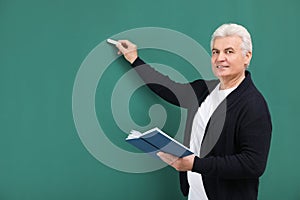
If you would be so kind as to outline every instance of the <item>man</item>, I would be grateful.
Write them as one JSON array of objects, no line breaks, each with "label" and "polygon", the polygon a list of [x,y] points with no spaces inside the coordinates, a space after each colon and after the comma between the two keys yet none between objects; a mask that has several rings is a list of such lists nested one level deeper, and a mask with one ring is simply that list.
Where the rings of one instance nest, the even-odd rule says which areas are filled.
[{"label": "man", "polygon": [[272,127],[269,111],[265,100],[252,81],[250,72],[246,70],[252,58],[252,47],[251,36],[243,26],[235,24],[224,24],[217,29],[212,36],[211,45],[211,64],[213,73],[219,79],[214,81],[197,80],[187,84],[176,83],[158,72],[139,58],[136,45],[126,40],[120,40],[117,47],[124,56],[136,70],[141,77],[155,93],[167,101],[174,104],[188,109],[188,113],[184,144],[188,146],[196,154],[180,158],[161,152],[157,153],[160,158],[180,172],[180,179],[181,189],[184,195],[188,195],[189,199],[212,200],[219,199],[238,200],[250,200],[257,199],[259,182],[259,178],[265,170],[270,144]]}]

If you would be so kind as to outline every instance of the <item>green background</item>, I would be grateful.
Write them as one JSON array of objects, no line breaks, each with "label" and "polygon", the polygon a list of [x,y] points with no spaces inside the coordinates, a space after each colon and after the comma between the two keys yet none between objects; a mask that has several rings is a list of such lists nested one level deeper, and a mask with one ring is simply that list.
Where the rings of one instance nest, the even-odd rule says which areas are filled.
[{"label": "green background", "polygon": [[[245,25],[252,34],[254,50],[250,70],[257,86],[265,96],[270,108],[274,128],[270,153],[267,168],[261,179],[259,194],[261,200],[278,199],[299,200],[300,196],[299,187],[300,183],[299,134],[298,126],[299,122],[300,100],[298,85],[300,68],[298,63],[300,4],[297,0],[280,0],[276,1],[256,0],[248,1],[234,0],[228,1],[219,0],[213,1],[193,0],[189,1],[159,0],[146,1],[138,0],[119,1],[105,0],[98,1],[44,0],[0,0],[0,134],[0,200],[73,199],[186,199],[180,194],[177,172],[169,167],[154,172],[137,174],[121,172],[108,167],[94,158],[82,144],[75,128],[72,113],[72,90],[77,71],[85,58],[92,49],[107,38],[125,30],[141,27],[162,27],[179,31],[193,38],[209,51],[210,34],[222,23],[233,22]],[[147,88],[140,88],[133,97],[130,111],[134,120],[142,126],[150,121],[144,115],[151,103],[162,103],[168,111],[168,119],[164,128],[169,132],[175,132],[178,127],[179,111],[151,94]],[[130,68],[122,59],[118,59],[106,72],[97,90],[96,100],[103,98],[108,103],[114,82]],[[109,106],[97,103],[97,114],[106,133],[111,132],[108,136],[115,144],[126,149],[135,150],[124,143],[124,134],[118,128],[110,114]],[[142,56],[148,61],[162,63],[178,68],[186,62],[164,52],[160,56],[157,52],[145,51]],[[195,78],[192,71],[182,70],[189,79]],[[102,118],[103,113],[108,116]]]}]

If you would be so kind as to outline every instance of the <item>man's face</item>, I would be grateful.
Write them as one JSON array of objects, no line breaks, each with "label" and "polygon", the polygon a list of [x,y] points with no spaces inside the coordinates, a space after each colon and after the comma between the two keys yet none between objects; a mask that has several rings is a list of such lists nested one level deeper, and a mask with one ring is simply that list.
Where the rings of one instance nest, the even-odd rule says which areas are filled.
[{"label": "man's face", "polygon": [[249,52],[244,56],[241,48],[242,40],[239,36],[229,36],[227,37],[217,37],[214,41],[212,49],[211,64],[212,62],[212,69],[216,77],[223,79],[233,79],[239,75],[243,75],[246,68],[250,61],[252,56],[251,52]]}]

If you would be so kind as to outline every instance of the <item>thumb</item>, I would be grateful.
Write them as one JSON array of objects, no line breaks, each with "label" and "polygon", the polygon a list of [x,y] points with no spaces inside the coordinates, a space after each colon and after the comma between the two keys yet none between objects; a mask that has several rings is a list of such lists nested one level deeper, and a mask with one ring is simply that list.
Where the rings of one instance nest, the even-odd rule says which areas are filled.
[{"label": "thumb", "polygon": [[124,54],[128,51],[127,50],[119,41],[116,45],[117,48],[119,49],[120,53]]}]

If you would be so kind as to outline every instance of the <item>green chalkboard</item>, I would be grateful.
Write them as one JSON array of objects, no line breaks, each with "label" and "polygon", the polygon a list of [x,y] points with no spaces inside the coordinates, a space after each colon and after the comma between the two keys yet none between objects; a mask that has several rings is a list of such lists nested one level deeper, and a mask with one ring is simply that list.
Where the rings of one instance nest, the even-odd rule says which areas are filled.
[{"label": "green chalkboard", "polygon": [[[254,81],[267,100],[272,115],[273,129],[272,143],[267,168],[261,179],[259,191],[259,199],[283,199],[296,200],[300,199],[299,187],[300,183],[299,134],[298,128],[300,108],[298,105],[300,100],[298,85],[300,69],[298,65],[298,53],[300,29],[298,25],[300,2],[295,0],[275,1],[258,0],[246,1],[234,0],[218,1],[151,1],[131,0],[125,1],[89,0],[85,1],[55,0],[11,0],[0,0],[0,134],[0,200],[90,199],[186,199],[180,192],[177,172],[158,161],[144,155],[124,141],[129,128],[140,128],[145,130],[151,126],[158,126],[178,139],[182,141],[183,123],[186,115],[185,111],[171,105],[154,95],[142,82],[129,66],[105,40],[110,37],[130,39],[142,48],[140,52],[141,57],[162,72],[179,81],[191,81],[203,75],[193,64],[193,60],[199,58],[203,65],[202,72],[210,68],[209,63],[210,35],[221,24],[231,22],[242,24],[252,33],[254,50],[250,68]],[[177,37],[186,37],[200,45],[196,49],[202,55],[193,55],[194,48],[176,48]],[[174,37],[168,38],[162,30],[175,33]],[[170,46],[164,49],[163,45],[173,45],[170,51]]]}]

